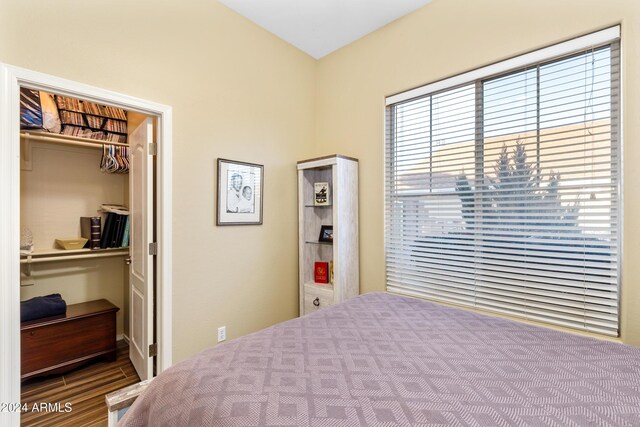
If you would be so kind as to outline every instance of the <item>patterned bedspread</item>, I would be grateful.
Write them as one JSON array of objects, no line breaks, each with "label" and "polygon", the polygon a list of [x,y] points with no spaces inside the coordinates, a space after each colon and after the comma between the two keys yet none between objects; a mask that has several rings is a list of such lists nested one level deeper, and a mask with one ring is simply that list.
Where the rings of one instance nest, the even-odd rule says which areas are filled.
[{"label": "patterned bedspread", "polygon": [[178,364],[159,375],[128,412],[120,426],[400,426],[417,425],[501,426],[640,426],[640,349],[538,327],[395,295],[372,293],[219,345]]}]

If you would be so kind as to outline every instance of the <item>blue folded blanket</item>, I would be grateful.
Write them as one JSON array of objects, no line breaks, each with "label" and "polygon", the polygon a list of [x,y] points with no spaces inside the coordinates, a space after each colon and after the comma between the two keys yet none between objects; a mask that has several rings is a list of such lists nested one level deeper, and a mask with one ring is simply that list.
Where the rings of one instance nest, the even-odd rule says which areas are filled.
[{"label": "blue folded blanket", "polygon": [[62,299],[60,294],[50,294],[52,295],[40,296],[21,302],[21,322],[24,322],[37,319],[59,315],[62,315],[66,313],[66,302]]}]

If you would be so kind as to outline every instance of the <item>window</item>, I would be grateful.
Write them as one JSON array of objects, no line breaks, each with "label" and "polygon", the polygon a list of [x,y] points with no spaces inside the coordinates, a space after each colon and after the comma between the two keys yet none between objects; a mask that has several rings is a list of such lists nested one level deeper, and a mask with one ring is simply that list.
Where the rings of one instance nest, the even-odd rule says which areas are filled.
[{"label": "window", "polygon": [[[387,290],[479,308],[515,316],[614,336],[618,335],[619,257],[620,239],[619,43],[617,27],[480,70],[442,82],[388,98],[386,122],[386,218],[385,239]],[[539,58],[552,52],[553,60]]]}]

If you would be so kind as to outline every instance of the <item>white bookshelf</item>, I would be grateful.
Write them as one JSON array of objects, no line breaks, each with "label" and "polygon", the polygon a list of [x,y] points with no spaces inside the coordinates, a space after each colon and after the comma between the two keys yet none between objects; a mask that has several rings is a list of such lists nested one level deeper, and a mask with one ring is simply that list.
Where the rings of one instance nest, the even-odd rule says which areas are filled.
[{"label": "white bookshelf", "polygon": [[[299,243],[299,275],[300,297],[300,315],[304,315],[330,305],[341,302],[359,294],[358,204],[358,160],[340,155],[334,155],[298,162]],[[314,277],[315,262],[329,262],[333,260],[333,284],[316,283]],[[318,182],[328,182],[330,188],[329,205],[315,206],[314,201],[314,185]],[[321,225],[333,225],[333,243],[319,241]]]}]

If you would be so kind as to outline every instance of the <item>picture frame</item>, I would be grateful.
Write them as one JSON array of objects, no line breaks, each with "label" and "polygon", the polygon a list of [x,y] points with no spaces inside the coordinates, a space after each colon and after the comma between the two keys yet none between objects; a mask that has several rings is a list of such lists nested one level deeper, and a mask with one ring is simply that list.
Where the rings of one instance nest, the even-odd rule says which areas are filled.
[{"label": "picture frame", "polygon": [[216,225],[220,226],[231,225],[261,225],[263,221],[263,199],[264,177],[264,165],[217,158],[217,180]]},{"label": "picture frame", "polygon": [[329,182],[314,182],[314,206],[331,206],[331,198]]},{"label": "picture frame", "polygon": [[332,243],[333,243],[333,226],[331,225],[321,225],[321,228],[319,238],[319,242]]}]

